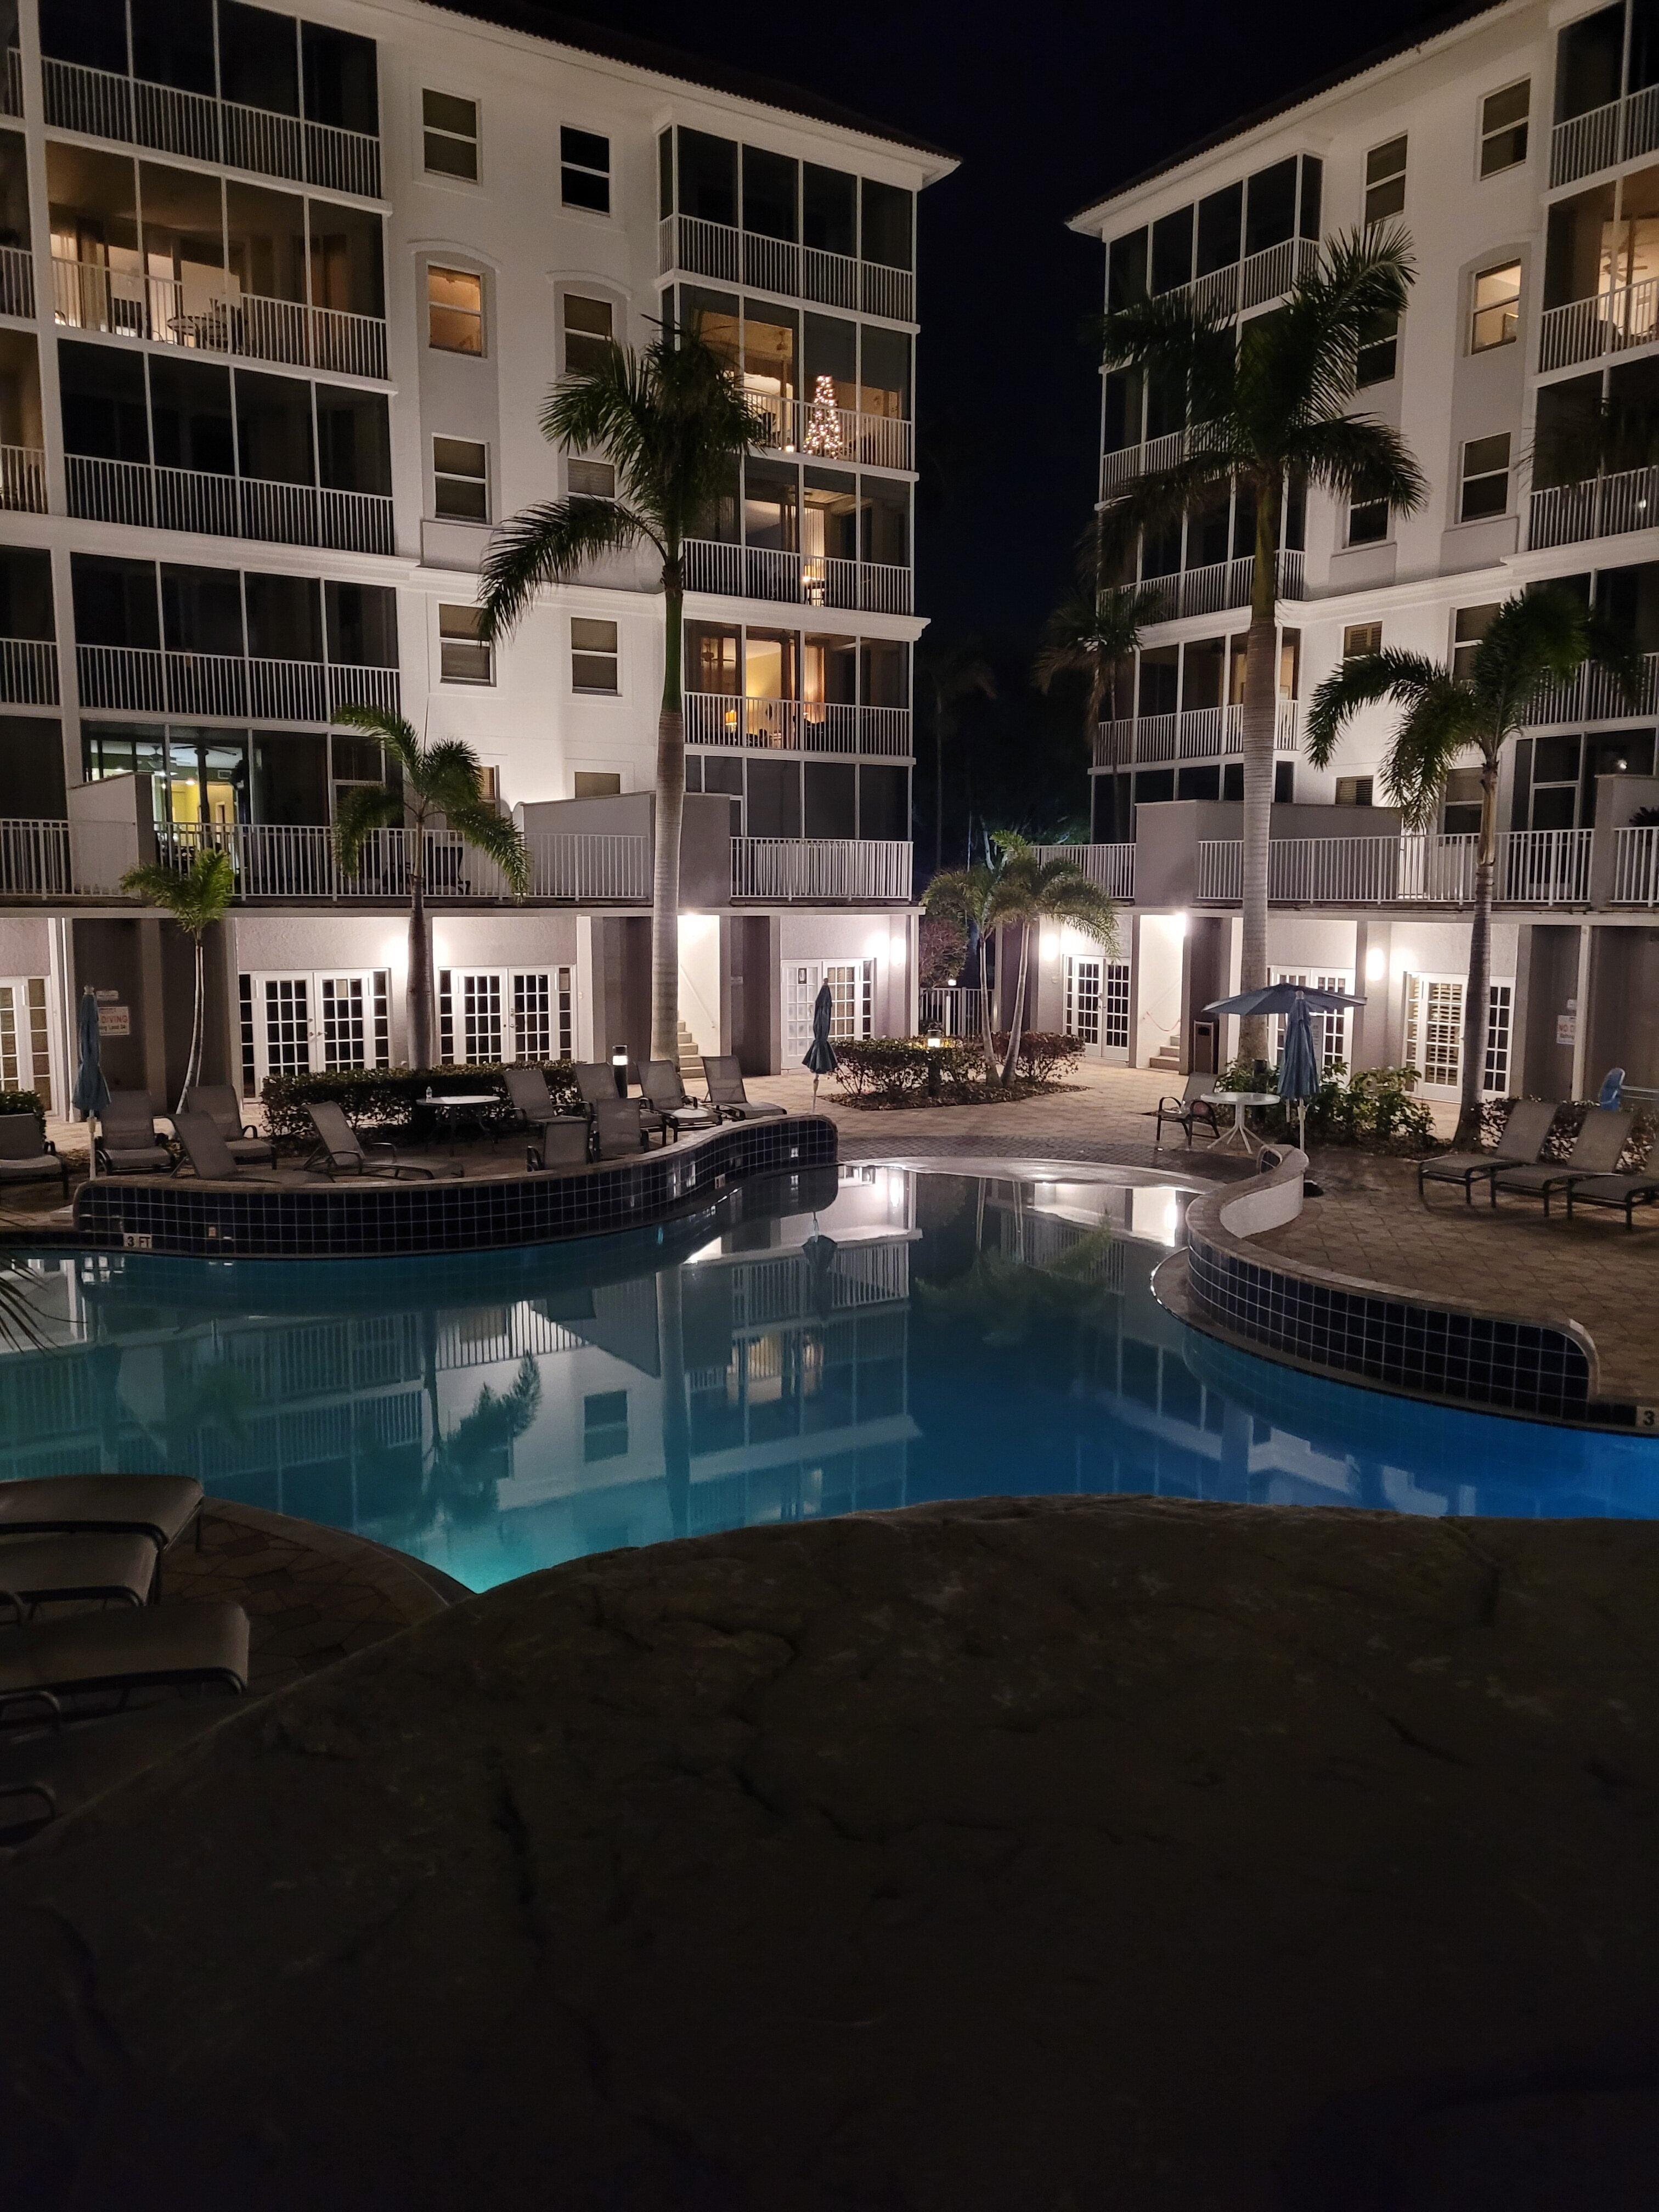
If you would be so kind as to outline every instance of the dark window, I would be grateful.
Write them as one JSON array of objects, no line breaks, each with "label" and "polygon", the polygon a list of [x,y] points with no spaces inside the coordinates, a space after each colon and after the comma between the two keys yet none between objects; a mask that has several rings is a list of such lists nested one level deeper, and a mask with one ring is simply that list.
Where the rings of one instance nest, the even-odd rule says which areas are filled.
[{"label": "dark window", "polygon": [[157,355],[149,362],[151,416],[155,458],[159,465],[224,476],[235,473],[235,442],[232,413],[230,375],[227,369],[207,364],[179,361]]},{"label": "dark window", "polygon": [[1598,108],[1619,97],[1624,41],[1624,7],[1616,4],[1566,27],[1559,33],[1556,80],[1556,121],[1565,121]]},{"label": "dark window", "polygon": [[801,833],[800,771],[796,763],[747,762],[747,833],[752,836],[799,837]]},{"label": "dark window", "polygon": [[629,1447],[628,1392],[624,1390],[589,1395],[584,1398],[584,1460],[590,1462],[626,1455]]},{"label": "dark window", "polygon": [[40,33],[42,52],[47,57],[118,75],[129,73],[125,0],[50,0],[40,10]]},{"label": "dark window", "polygon": [[311,386],[301,380],[237,371],[235,378],[236,413],[241,477],[267,482],[311,484],[315,483]]},{"label": "dark window", "polygon": [[143,358],[112,348],[71,341],[59,341],[58,361],[65,450],[71,454],[146,463],[150,459]]},{"label": "dark window", "polygon": [[808,162],[804,165],[802,175],[802,240],[806,247],[850,258],[857,254],[857,179],[852,175]]},{"label": "dark window", "polygon": [[253,816],[256,820],[275,824],[305,825],[325,823],[329,818],[328,738],[316,733],[256,734],[253,747]]},{"label": "dark window", "polygon": [[1273,804],[1278,805],[1291,805],[1294,799],[1294,763],[1288,760],[1282,760],[1275,763],[1273,780]]},{"label": "dark window", "polygon": [[1108,310],[1118,310],[1144,298],[1146,294],[1148,232],[1144,228],[1113,240],[1109,246],[1107,300]]},{"label": "dark window", "polygon": [[673,135],[672,129],[660,132],[658,142],[658,156],[659,216],[665,217],[674,212],[674,167]]},{"label": "dark window", "polygon": [[65,779],[61,724],[55,719],[0,714],[0,815],[14,819],[63,821],[66,813]]},{"label": "dark window", "polygon": [[864,840],[903,841],[911,835],[908,771],[902,767],[860,766],[859,771],[859,836]]},{"label": "dark window", "polygon": [[1389,525],[1389,506],[1383,500],[1356,503],[1350,509],[1348,543],[1352,547],[1384,541],[1387,538]]},{"label": "dark window", "polygon": [[1197,275],[1201,277],[1237,264],[1241,256],[1243,229],[1243,184],[1236,184],[1200,201],[1197,208]]},{"label": "dark window", "polygon": [[907,270],[913,267],[913,225],[914,194],[903,189],[866,179],[861,186],[861,258],[872,263]]},{"label": "dark window", "polygon": [[744,763],[741,757],[705,757],[703,787],[706,793],[741,799],[744,787]]},{"label": "dark window", "polygon": [[1152,226],[1151,290],[1155,296],[1177,289],[1190,282],[1192,272],[1194,209],[1188,205],[1164,216]]},{"label": "dark window", "polygon": [[1220,769],[1215,765],[1184,767],[1178,771],[1176,796],[1182,800],[1215,800],[1220,797]]},{"label": "dark window", "polygon": [[319,481],[325,488],[389,497],[392,491],[388,403],[382,395],[356,392],[349,388],[320,385],[316,387],[317,429]]},{"label": "dark window", "polygon": [[1245,249],[1246,258],[1290,240],[1296,230],[1297,163],[1293,156],[1249,178],[1246,193]]},{"label": "dark window", "polygon": [[77,553],[71,555],[71,580],[76,635],[77,643],[155,650],[161,643],[155,568],[152,563]]},{"label": "dark window", "polygon": [[1370,318],[1362,331],[1356,362],[1356,389],[1361,389],[1392,380],[1397,371],[1398,317],[1391,313]]},{"label": "dark window", "polygon": [[398,653],[395,592],[389,587],[331,581],[325,584],[328,658],[333,664],[378,667],[397,667]]},{"label": "dark window", "polygon": [[908,566],[909,556],[908,535],[908,488],[904,484],[867,477],[862,480],[864,530],[860,557],[868,562],[898,567]]},{"label": "dark window", "polygon": [[1175,772],[1171,768],[1138,773],[1134,778],[1134,798],[1136,805],[1162,803],[1173,799],[1175,793]]},{"label": "dark window", "polygon": [[611,143],[608,137],[564,125],[561,131],[561,193],[562,204],[608,214],[611,208]]},{"label": "dark window", "polygon": [[1320,234],[1322,202],[1322,162],[1316,157],[1305,155],[1300,157],[1301,185],[1298,232],[1302,237],[1316,240]]},{"label": "dark window", "polygon": [[317,662],[323,659],[320,587],[315,580],[277,574],[249,573],[244,578],[249,654],[257,659]]},{"label": "dark window", "polygon": [[1504,514],[1509,506],[1510,434],[1506,432],[1470,441],[1464,445],[1459,520],[1467,521]]},{"label": "dark window", "polygon": [[476,182],[479,174],[479,128],[477,104],[471,100],[432,88],[422,90],[423,167],[430,173]]},{"label": "dark window", "polygon": [[1138,374],[1113,370],[1104,379],[1103,429],[1103,451],[1112,453],[1138,445],[1141,441],[1140,403],[1141,385]]},{"label": "dark window", "polygon": [[794,159],[746,146],[742,149],[742,185],[743,228],[759,235],[793,241],[797,235],[798,166]]},{"label": "dark window", "polygon": [[170,652],[241,658],[244,644],[240,576],[234,571],[162,563],[160,572],[164,642]]},{"label": "dark window", "polygon": [[295,20],[264,8],[241,4],[241,0],[219,0],[220,82],[222,97],[238,104],[288,115],[299,114],[299,47]]},{"label": "dark window", "polygon": [[680,129],[678,140],[678,209],[683,215],[727,227],[735,227],[738,220],[738,149],[735,143],[688,129]]},{"label": "dark window", "polygon": [[45,641],[55,636],[51,560],[47,552],[18,548],[0,548],[0,636],[15,639]]},{"label": "dark window", "polygon": [[1401,214],[1405,205],[1407,140],[1403,135],[1372,149],[1367,154],[1365,172],[1364,221],[1368,225]]},{"label": "dark window", "polygon": [[1482,102],[1480,174],[1484,178],[1523,163],[1528,153],[1530,81],[1524,80],[1487,96]]},{"label": "dark window", "polygon": [[866,641],[860,648],[860,682],[862,703],[869,707],[902,708],[909,706],[908,646],[900,641]]},{"label": "dark window", "polygon": [[372,136],[379,133],[376,48],[372,40],[302,21],[301,39],[306,115],[312,120]]},{"label": "dark window", "polygon": [[210,97],[216,92],[213,0],[166,0],[166,5],[141,4],[131,10],[133,74],[138,79]]},{"label": "dark window", "polygon": [[805,835],[809,838],[852,838],[856,835],[854,769],[851,763],[806,763],[805,769]]}]

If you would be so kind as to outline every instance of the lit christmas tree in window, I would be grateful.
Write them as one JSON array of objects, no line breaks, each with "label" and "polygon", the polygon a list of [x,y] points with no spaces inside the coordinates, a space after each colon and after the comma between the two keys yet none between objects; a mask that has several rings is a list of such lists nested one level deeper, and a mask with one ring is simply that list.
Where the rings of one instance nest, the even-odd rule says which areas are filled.
[{"label": "lit christmas tree in window", "polygon": [[803,450],[807,453],[825,457],[842,457],[845,450],[833,381],[829,374],[818,374],[803,439]]}]

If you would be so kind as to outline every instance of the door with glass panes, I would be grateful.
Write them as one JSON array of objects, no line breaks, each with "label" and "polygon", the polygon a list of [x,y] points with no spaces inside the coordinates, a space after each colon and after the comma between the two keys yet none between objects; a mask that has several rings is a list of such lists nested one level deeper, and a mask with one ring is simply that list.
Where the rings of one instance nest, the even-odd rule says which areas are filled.
[{"label": "door with glass panes", "polygon": [[1106,960],[1102,955],[1066,955],[1064,973],[1064,1026],[1066,1033],[1077,1038],[1089,1053],[1098,1052],[1103,1059],[1127,1059],[1128,1042],[1129,970],[1127,963]]},{"label": "door with glass panes", "polygon": [[568,966],[544,969],[444,968],[438,972],[439,1058],[444,1065],[490,1065],[504,1063],[546,1063],[571,1057],[574,1009],[573,971]]},{"label": "door with glass panes", "polygon": [[240,975],[242,1082],[245,1096],[258,1096],[266,1078],[389,1066],[389,971],[380,970],[331,973],[320,971],[253,972]]},{"label": "door with glass panes", "polygon": [[785,1067],[797,1066],[811,1040],[813,1010],[821,988],[828,982],[832,998],[831,1038],[853,1040],[872,1035],[875,961],[872,959],[842,961],[786,960],[782,964]]},{"label": "door with glass panes", "polygon": [[0,1090],[34,1091],[48,1112],[56,1111],[52,1081],[47,982],[44,977],[0,979]]},{"label": "door with glass panes", "polygon": [[[1406,977],[1405,1058],[1419,1073],[1418,1095],[1432,1099],[1455,1102],[1461,1095],[1465,980],[1464,976],[1413,973]],[[1509,1091],[1514,982],[1512,978],[1495,978],[1490,982],[1486,1042],[1480,1088],[1486,1096],[1504,1097]]]}]

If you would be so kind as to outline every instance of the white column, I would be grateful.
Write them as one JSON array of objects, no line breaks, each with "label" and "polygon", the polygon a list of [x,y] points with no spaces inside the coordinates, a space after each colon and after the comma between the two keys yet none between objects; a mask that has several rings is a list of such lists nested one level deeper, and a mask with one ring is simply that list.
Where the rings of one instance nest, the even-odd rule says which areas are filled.
[{"label": "white column", "polygon": [[1586,923],[1579,926],[1577,970],[1571,1085],[1571,1096],[1575,1100],[1585,1097],[1586,1066],[1590,1024],[1590,1003],[1593,941],[1591,927]]}]

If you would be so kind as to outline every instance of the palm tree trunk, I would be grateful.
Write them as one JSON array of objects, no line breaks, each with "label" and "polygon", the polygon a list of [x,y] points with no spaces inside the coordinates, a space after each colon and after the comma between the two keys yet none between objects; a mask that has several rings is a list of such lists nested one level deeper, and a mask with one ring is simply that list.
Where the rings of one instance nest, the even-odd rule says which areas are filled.
[{"label": "palm tree trunk", "polygon": [[[1267,982],[1268,853],[1274,772],[1274,750],[1278,684],[1276,617],[1278,550],[1282,489],[1276,481],[1271,488],[1258,488],[1255,556],[1243,708],[1242,990],[1259,989]],[[1241,1024],[1240,1050],[1246,1060],[1267,1057],[1267,1021],[1258,1016]]]},{"label": "palm tree trunk", "polygon": [[685,789],[684,737],[682,684],[683,596],[677,554],[665,563],[665,635],[664,687],[659,721],[653,890],[651,1053],[653,1058],[678,1063],[678,932],[681,845]]},{"label": "palm tree trunk", "polygon": [[430,1068],[434,1064],[433,1022],[433,980],[429,923],[424,901],[423,853],[424,827],[418,825],[405,833],[414,841],[415,860],[410,881],[410,901],[408,929],[407,1015],[409,1064],[412,1070]]},{"label": "palm tree trunk", "polygon": [[943,868],[942,849],[943,841],[943,756],[945,738],[942,712],[936,694],[934,722],[935,738],[935,824],[934,863],[936,872]]},{"label": "palm tree trunk", "polygon": [[1480,1106],[1488,1020],[1492,917],[1495,880],[1498,765],[1495,753],[1485,758],[1482,768],[1482,795],[1468,971],[1465,992],[1459,1116],[1455,1144],[1462,1150],[1479,1149]]},{"label": "palm tree trunk", "polygon": [[[1103,842],[1115,842],[1117,827],[1115,674],[1114,670],[1109,680],[1111,711],[1111,735],[1107,746],[1107,781],[1109,797],[1105,823],[1110,834]],[[1101,708],[1108,695],[1108,681],[1097,665],[1092,669],[1088,700],[1089,727],[1087,736],[1089,765],[1092,771],[1095,750],[1098,739]]]},{"label": "palm tree trunk", "polygon": [[1009,1040],[1006,1055],[999,1079],[1005,1088],[1012,1081],[1021,1040],[1024,994],[1026,986],[1030,932],[1034,923],[1028,920],[1021,923],[1020,955],[1014,1000],[1010,1013]]},{"label": "palm tree trunk", "polygon": [[994,1047],[994,1024],[989,997],[985,930],[981,927],[976,931],[977,961],[982,1047],[988,1079],[994,1077],[998,1067]]},{"label": "palm tree trunk", "polygon": [[179,1103],[182,1111],[186,1098],[199,1081],[204,1038],[205,982],[204,939],[199,933],[192,937],[195,990],[191,1036],[185,1077]]}]

